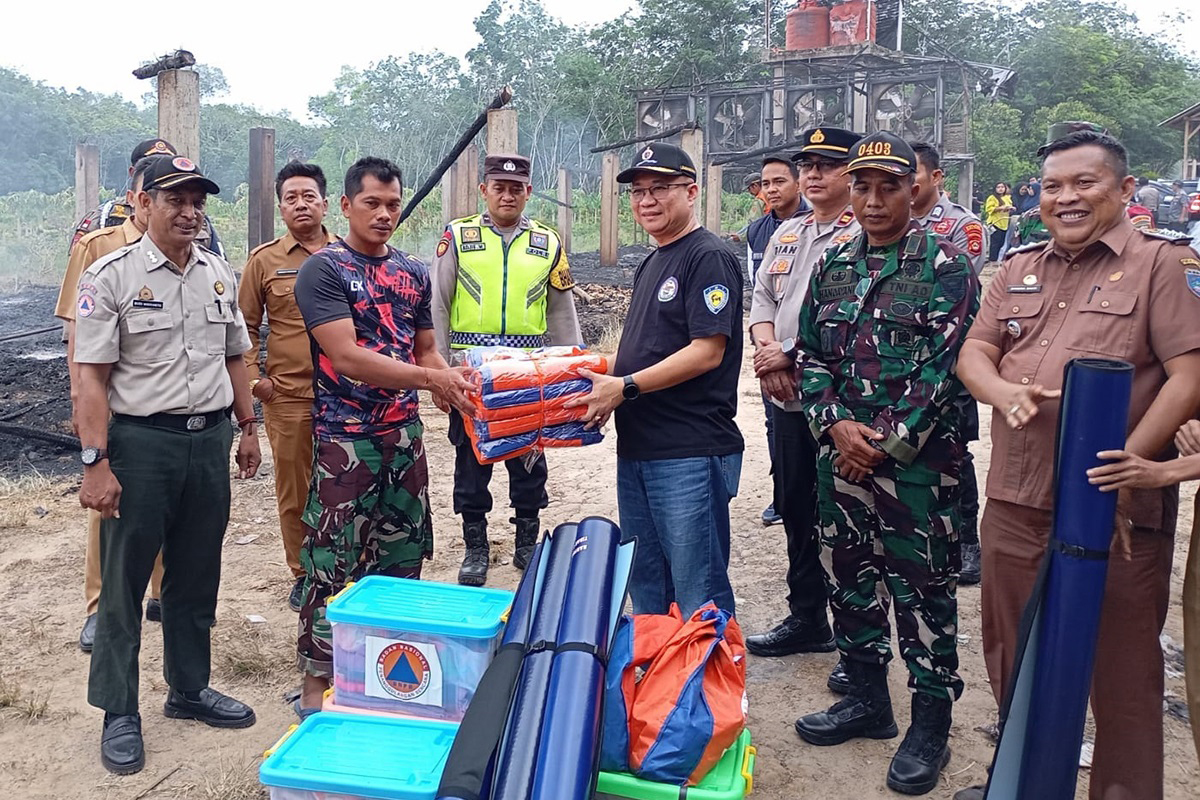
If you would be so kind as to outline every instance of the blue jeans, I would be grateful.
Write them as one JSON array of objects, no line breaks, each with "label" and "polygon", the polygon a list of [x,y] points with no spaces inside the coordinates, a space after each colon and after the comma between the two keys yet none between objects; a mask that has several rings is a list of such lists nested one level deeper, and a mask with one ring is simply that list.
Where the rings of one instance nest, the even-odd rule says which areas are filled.
[{"label": "blue jeans", "polygon": [[739,453],[721,456],[655,460],[617,459],[617,490],[621,530],[638,538],[629,589],[635,614],[666,614],[672,602],[678,603],[685,618],[709,600],[731,613],[735,613],[734,597],[727,573],[730,551],[729,501],[737,493],[743,454]]}]

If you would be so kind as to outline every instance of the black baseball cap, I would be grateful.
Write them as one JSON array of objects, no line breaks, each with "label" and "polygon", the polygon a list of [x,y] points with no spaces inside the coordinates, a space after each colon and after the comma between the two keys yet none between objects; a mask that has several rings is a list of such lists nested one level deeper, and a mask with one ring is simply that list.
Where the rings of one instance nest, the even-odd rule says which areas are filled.
[{"label": "black baseball cap", "polygon": [[142,158],[157,155],[166,155],[177,156],[178,152],[175,147],[165,140],[161,138],[154,138],[145,140],[137,144],[133,150],[131,156],[130,165],[133,166]]},{"label": "black baseball cap", "polygon": [[193,162],[184,157],[177,156],[173,158],[156,158],[146,171],[143,180],[143,191],[178,188],[189,183],[197,183],[208,194],[218,194],[220,190],[217,184],[204,176]]},{"label": "black baseball cap", "polygon": [[791,157],[793,162],[801,162],[809,155],[819,156],[839,161],[844,161],[850,158],[851,148],[861,139],[860,135],[852,131],[833,127],[823,127],[810,129],[801,134],[801,149]]},{"label": "black baseball cap", "polygon": [[490,154],[485,157],[484,170],[484,180],[509,180],[527,184],[531,184],[531,163],[529,159],[517,154]]},{"label": "black baseball cap", "polygon": [[697,174],[693,161],[683,149],[675,145],[656,142],[646,146],[636,154],[631,166],[618,174],[616,179],[620,183],[631,183],[639,172],[649,172],[658,174],[683,176],[695,181]]},{"label": "black baseball cap", "polygon": [[860,140],[852,149],[852,156],[846,167],[846,173],[864,169],[878,169],[897,175],[911,174],[917,172],[917,157],[910,145],[897,135],[885,131],[868,135]]}]

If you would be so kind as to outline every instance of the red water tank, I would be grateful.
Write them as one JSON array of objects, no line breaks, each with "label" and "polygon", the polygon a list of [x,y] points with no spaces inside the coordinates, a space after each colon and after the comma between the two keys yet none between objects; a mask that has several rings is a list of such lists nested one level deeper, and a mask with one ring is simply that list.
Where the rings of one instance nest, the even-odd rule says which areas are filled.
[{"label": "red water tank", "polygon": [[813,0],[802,0],[796,8],[788,12],[786,19],[786,32],[785,45],[787,50],[800,50],[826,47],[830,45],[830,12],[828,8],[819,5]]},{"label": "red water tank", "polygon": [[830,35],[830,44],[834,46],[855,44],[874,40],[876,35],[875,3],[868,0],[844,0],[832,7],[829,13]]}]

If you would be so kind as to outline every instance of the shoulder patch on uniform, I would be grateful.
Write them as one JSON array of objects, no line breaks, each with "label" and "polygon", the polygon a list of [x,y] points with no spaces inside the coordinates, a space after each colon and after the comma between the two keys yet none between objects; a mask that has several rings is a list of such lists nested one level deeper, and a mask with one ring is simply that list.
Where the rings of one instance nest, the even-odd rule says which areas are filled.
[{"label": "shoulder patch on uniform", "polygon": [[967,252],[973,256],[978,256],[983,253],[984,230],[981,223],[973,220],[968,222],[964,225],[963,230],[967,238]]},{"label": "shoulder patch on uniform", "polygon": [[729,300],[729,291],[726,286],[719,284],[715,284],[704,289],[704,299],[706,307],[714,314],[718,314],[721,310],[725,308]]},{"label": "shoulder patch on uniform", "polygon": [[1138,229],[1145,235],[1154,238],[1160,239],[1174,243],[1186,244],[1191,242],[1191,237],[1187,234],[1174,231],[1159,229]]},{"label": "shoulder patch on uniform", "polygon": [[1200,269],[1192,268],[1185,269],[1185,278],[1187,286],[1192,293],[1200,298]]},{"label": "shoulder patch on uniform", "polygon": [[945,218],[935,223],[932,227],[933,232],[940,235],[946,235],[952,231],[956,220],[952,218]]},{"label": "shoulder patch on uniform", "polygon": [[1200,259],[1192,258],[1181,258],[1179,263],[1183,266],[1188,267],[1193,267],[1200,268]]},{"label": "shoulder patch on uniform", "polygon": [[451,230],[447,228],[440,239],[436,247],[435,252],[436,257],[442,257],[447,253],[452,242],[453,236]]},{"label": "shoulder patch on uniform", "polygon": [[551,270],[549,281],[551,286],[555,289],[565,291],[572,289],[575,285],[571,272],[567,256],[565,252],[561,254],[557,263]]},{"label": "shoulder patch on uniform", "polygon": [[1006,261],[1010,259],[1015,255],[1021,253],[1030,252],[1044,248],[1050,243],[1047,241],[1041,241],[1037,242],[1033,242],[1008,250],[1005,257]]},{"label": "shoulder patch on uniform", "polygon": [[841,227],[846,226],[855,220],[854,211],[848,210],[841,215],[836,222],[836,226]]}]

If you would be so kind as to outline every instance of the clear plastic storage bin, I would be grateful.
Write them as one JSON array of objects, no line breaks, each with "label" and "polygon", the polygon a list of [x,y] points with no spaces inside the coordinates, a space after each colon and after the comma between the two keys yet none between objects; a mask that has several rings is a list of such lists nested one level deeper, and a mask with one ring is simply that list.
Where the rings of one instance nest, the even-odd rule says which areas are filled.
[{"label": "clear plastic storage bin", "polygon": [[320,712],[290,730],[269,752],[260,768],[260,782],[268,788],[271,800],[431,800],[435,797],[448,754],[458,729],[456,724],[431,720]]},{"label": "clear plastic storage bin", "polygon": [[330,600],[326,615],[332,626],[334,685],[338,705],[428,718],[461,721],[479,681],[498,648],[513,592],[370,575]]}]

